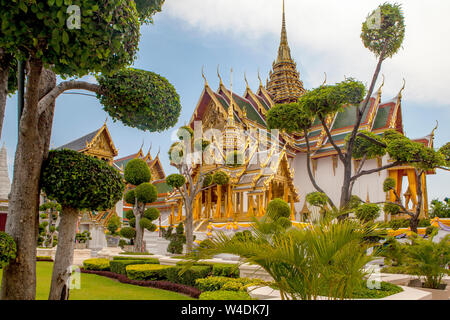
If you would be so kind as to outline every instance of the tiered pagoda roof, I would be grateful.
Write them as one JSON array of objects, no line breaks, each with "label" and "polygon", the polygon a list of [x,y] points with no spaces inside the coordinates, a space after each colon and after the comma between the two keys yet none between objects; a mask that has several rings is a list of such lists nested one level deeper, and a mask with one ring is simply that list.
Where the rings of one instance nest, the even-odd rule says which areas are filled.
[{"label": "tiered pagoda roof", "polygon": [[270,79],[267,83],[267,90],[275,103],[287,103],[296,102],[300,96],[304,94],[306,91],[303,86],[303,83],[300,79],[300,75],[297,70],[297,66],[294,60],[292,59],[287,37],[284,0],[283,3],[283,7],[282,26],[281,37],[277,60],[273,62],[272,70],[269,75]]}]

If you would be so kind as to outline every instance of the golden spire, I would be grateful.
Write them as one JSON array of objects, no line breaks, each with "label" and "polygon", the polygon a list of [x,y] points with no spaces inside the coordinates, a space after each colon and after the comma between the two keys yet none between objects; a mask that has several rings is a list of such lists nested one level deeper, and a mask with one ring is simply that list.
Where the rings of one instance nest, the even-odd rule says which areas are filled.
[{"label": "golden spire", "polygon": [[202,68],[201,73],[203,78],[205,82],[205,87],[208,87],[208,83],[206,77],[204,73],[204,66],[202,66]]},{"label": "golden spire", "polygon": [[288,61],[292,60],[290,52],[290,49],[288,44],[286,27],[285,10],[285,1],[283,0],[283,4],[282,23],[282,27],[280,45],[278,55],[277,63],[281,62],[282,61]]}]

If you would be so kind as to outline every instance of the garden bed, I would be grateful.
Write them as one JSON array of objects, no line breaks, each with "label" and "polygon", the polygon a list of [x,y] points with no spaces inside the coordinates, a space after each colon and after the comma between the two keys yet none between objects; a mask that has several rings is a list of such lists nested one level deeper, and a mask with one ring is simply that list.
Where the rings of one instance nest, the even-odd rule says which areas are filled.
[{"label": "garden bed", "polygon": [[127,276],[108,271],[104,271],[86,270],[82,268],[80,273],[94,274],[106,277],[117,280],[122,283],[135,285],[145,287],[149,287],[171,291],[187,295],[194,298],[198,298],[202,292],[197,288],[185,285],[173,283],[168,281],[160,280],[162,281],[140,280],[133,280],[128,278]]}]

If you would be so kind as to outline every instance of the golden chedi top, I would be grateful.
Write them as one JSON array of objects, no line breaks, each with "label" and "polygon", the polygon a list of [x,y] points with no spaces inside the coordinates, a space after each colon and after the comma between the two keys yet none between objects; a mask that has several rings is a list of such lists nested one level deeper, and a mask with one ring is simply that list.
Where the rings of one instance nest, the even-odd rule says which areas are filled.
[{"label": "golden chedi top", "polygon": [[303,88],[303,83],[300,79],[300,75],[296,68],[296,64],[291,56],[290,49],[288,44],[286,26],[285,11],[284,0],[283,5],[282,26],[280,46],[279,47],[277,60],[273,64],[273,69],[270,73],[270,79],[267,84],[267,90],[271,95],[275,103],[285,103],[296,102],[300,96],[304,94],[306,90]]}]

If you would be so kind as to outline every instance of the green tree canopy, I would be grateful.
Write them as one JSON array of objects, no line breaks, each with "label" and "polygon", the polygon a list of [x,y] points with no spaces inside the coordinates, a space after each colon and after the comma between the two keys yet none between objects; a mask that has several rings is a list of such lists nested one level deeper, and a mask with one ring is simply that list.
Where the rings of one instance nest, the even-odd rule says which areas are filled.
[{"label": "green tree canopy", "polygon": [[175,188],[180,188],[186,183],[186,179],[183,175],[179,174],[170,174],[166,179],[167,184],[172,187]]},{"label": "green tree canopy", "polygon": [[44,163],[42,172],[41,183],[42,189],[46,194],[49,199],[56,201],[62,205],[76,209],[101,210],[109,209],[114,206],[122,197],[125,186],[119,172],[105,162],[92,157],[84,155],[75,151],[64,149],[62,150],[50,150],[48,158]]},{"label": "green tree canopy", "polygon": [[270,129],[277,129],[284,130],[289,133],[296,132],[303,132],[304,129],[309,129],[312,124],[313,116],[306,110],[297,103],[291,103],[287,104],[280,104],[276,105],[269,110],[267,114],[267,122]]},{"label": "green tree canopy", "polygon": [[146,182],[150,182],[151,178],[151,173],[150,169],[148,165],[144,160],[140,159],[131,159],[126,165],[124,171],[124,177],[126,182],[136,186]]},{"label": "green tree canopy", "polygon": [[395,4],[384,3],[371,13],[366,21],[363,23],[361,36],[364,46],[374,53],[378,57],[383,53],[385,57],[391,57],[399,51],[405,35],[405,27],[403,14],[401,9],[401,5]]},{"label": "green tree canopy", "polygon": [[[71,76],[82,76],[92,72],[103,72],[107,73],[130,64],[134,61],[138,47],[140,35],[139,30],[139,16],[133,1],[119,0],[49,0],[45,1],[27,0],[0,0],[0,15],[2,35],[0,39],[0,46],[15,55],[23,58],[31,56],[42,60],[45,66],[51,67],[54,72],[64,77]],[[68,10],[69,5],[77,5],[80,9],[80,29],[74,28],[67,28],[67,22],[70,17]]]},{"label": "green tree canopy", "polygon": [[174,126],[178,120],[181,109],[180,99],[178,94],[172,84],[165,78],[153,72],[137,69],[129,68],[116,72],[112,75],[106,74],[102,74],[97,77],[101,90],[97,95],[105,111],[115,120],[119,120],[128,126],[153,132],[157,131],[160,132]]},{"label": "green tree canopy", "polygon": [[142,183],[135,188],[135,195],[139,203],[151,203],[155,201],[156,201],[158,193],[156,188],[153,184],[149,183]]}]

